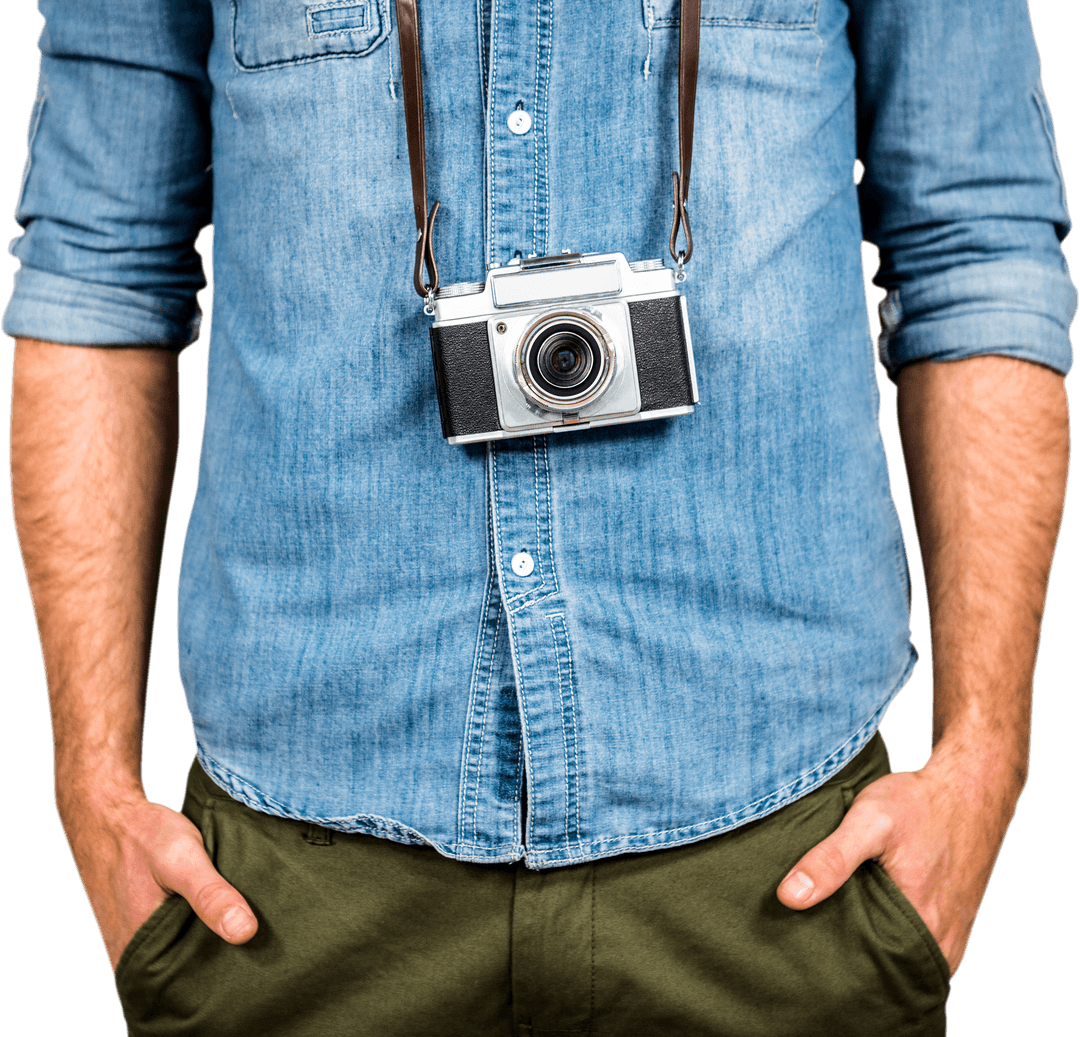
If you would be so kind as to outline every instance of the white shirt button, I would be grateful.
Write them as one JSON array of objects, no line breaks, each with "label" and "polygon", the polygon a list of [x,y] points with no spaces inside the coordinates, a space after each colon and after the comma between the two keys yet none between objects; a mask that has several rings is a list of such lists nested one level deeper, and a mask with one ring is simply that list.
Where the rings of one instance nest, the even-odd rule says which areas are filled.
[{"label": "white shirt button", "polygon": [[519,577],[527,577],[532,574],[535,566],[532,557],[526,552],[522,551],[515,554],[511,561],[511,567],[514,573]]},{"label": "white shirt button", "polygon": [[528,112],[521,109],[516,109],[510,113],[507,119],[507,124],[512,133],[518,135],[522,135],[526,133],[531,129],[532,123],[532,117]]}]

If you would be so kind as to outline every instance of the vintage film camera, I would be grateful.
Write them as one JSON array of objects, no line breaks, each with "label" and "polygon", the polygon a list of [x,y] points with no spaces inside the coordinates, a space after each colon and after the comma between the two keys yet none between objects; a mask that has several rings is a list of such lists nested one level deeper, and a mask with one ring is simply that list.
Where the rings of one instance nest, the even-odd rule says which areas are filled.
[{"label": "vintage film camera", "polygon": [[450,443],[468,443],[667,417],[692,412],[698,396],[685,298],[677,292],[675,273],[659,259],[628,263],[623,253],[563,255],[523,259],[489,269],[485,283],[462,283],[441,288],[435,297],[431,341],[443,435]]}]

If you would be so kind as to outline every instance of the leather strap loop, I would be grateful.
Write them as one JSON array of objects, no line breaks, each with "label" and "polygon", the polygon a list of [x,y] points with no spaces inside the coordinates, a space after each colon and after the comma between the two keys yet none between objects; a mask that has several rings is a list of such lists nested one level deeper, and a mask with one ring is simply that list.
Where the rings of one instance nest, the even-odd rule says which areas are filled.
[{"label": "leather strap loop", "polygon": [[[685,197],[681,187],[680,173],[672,172],[674,217],[669,242],[669,251],[672,257],[679,265],[680,274],[685,263],[689,261],[693,251],[693,244],[688,212],[685,205]],[[681,225],[686,241],[686,248],[682,252],[678,251],[678,233]]]},{"label": "leather strap loop", "polygon": [[[413,279],[416,292],[429,301],[439,288],[439,276],[433,249],[433,226],[436,215],[440,207],[440,201],[435,201],[423,228],[418,231]],[[423,268],[426,263],[429,279],[426,284],[423,278]]]},{"label": "leather strap loop", "polygon": [[[421,59],[418,20],[416,0],[396,0],[403,91],[415,218],[417,233],[416,259],[414,269],[414,286],[419,295],[428,299],[438,290],[439,278],[433,250],[432,226],[440,204],[437,200],[428,215]],[[428,280],[423,279],[426,264]]]}]

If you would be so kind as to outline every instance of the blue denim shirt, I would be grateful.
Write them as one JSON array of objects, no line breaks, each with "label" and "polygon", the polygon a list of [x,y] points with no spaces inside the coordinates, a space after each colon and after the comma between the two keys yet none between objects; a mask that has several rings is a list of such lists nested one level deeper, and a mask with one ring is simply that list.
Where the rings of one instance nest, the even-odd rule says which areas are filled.
[{"label": "blue denim shirt", "polygon": [[[765,815],[820,784],[864,745],[912,668],[906,563],[878,431],[878,399],[860,266],[862,237],[879,245],[885,302],[879,355],[891,374],[912,361],[999,352],[1067,370],[1074,294],[1058,244],[1069,223],[1024,0],[704,0],[691,207],[696,250],[686,286],[701,402],[692,416],[462,448],[442,440],[424,315],[411,286],[414,233],[395,20],[388,0],[44,0],[43,65],[15,251],[23,263],[4,330],[64,343],[184,346],[196,336],[202,271],[192,240],[213,219],[215,287],[205,439],[181,578],[180,657],[204,768],[233,796],[263,811],[435,848],[458,859],[548,866],[691,842]],[[436,242],[444,283],[481,280],[486,264],[529,253],[622,251],[632,261],[665,255],[677,145],[677,0],[420,0],[430,192],[443,201]],[[532,118],[524,134],[507,123],[514,110]]]}]

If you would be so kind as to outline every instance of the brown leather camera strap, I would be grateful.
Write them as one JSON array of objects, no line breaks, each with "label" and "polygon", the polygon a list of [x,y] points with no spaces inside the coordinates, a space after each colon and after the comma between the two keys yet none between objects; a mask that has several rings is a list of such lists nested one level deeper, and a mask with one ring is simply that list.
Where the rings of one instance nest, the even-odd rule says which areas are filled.
[{"label": "brown leather camera strap", "polygon": [[[674,217],[669,242],[669,252],[678,265],[680,280],[683,275],[683,266],[691,258],[693,246],[689,217],[686,206],[688,197],[693,145],[693,132],[700,43],[701,0],[680,0],[679,67],[678,92],[679,144],[680,171],[672,174],[674,202]],[[678,232],[681,224],[685,236],[686,248],[681,253],[678,249]]]},{"label": "brown leather camera strap", "polygon": [[[415,219],[418,232],[414,270],[414,288],[430,304],[439,285],[438,272],[433,251],[432,228],[440,204],[437,200],[428,215],[423,112],[423,98],[420,43],[416,0],[396,0],[407,137],[411,172]],[[423,275],[426,264],[428,279],[425,283]]]},{"label": "brown leather camera strap", "polygon": [[[414,281],[416,292],[427,300],[429,312],[440,281],[434,256],[432,227],[440,204],[437,200],[428,212],[424,134],[422,76],[418,16],[416,0],[396,0],[406,125],[417,236]],[[699,53],[701,0],[680,0],[678,112],[679,124],[679,171],[672,173],[674,200],[674,218],[669,243],[669,251],[678,264],[681,278],[683,265],[690,259],[693,248],[687,207],[693,143],[693,128]],[[686,250],[678,251],[678,233],[681,225],[686,241]]]}]

